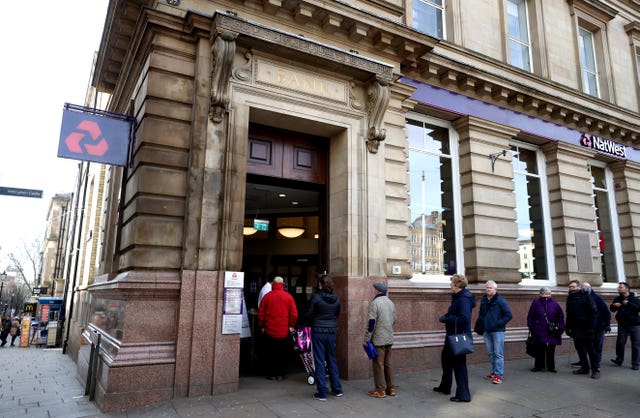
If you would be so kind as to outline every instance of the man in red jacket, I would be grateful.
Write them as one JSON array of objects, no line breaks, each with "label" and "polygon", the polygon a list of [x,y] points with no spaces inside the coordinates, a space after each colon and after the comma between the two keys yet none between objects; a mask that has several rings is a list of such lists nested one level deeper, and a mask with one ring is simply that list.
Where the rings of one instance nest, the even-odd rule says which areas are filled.
[{"label": "man in red jacket", "polygon": [[266,342],[267,358],[271,360],[266,363],[267,375],[268,380],[284,380],[284,375],[287,363],[287,356],[290,344],[289,337],[289,332],[293,331],[297,320],[298,314],[294,299],[288,292],[284,290],[283,278],[279,276],[274,278],[271,292],[267,293],[262,300],[258,310],[258,324],[266,338]]}]

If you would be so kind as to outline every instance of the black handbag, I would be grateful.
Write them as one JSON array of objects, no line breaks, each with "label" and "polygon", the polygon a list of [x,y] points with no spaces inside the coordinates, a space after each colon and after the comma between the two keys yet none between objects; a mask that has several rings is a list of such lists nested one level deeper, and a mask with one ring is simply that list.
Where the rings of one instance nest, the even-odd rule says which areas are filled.
[{"label": "black handbag", "polygon": [[560,336],[563,332],[563,331],[559,326],[558,324],[552,322],[548,322],[547,325],[547,331],[551,334],[556,336]]},{"label": "black handbag", "polygon": [[546,307],[545,305],[545,319],[547,323],[546,327],[548,332],[554,336],[558,336],[562,335],[563,331],[560,327],[558,323],[550,322],[547,316]]},{"label": "black handbag", "polygon": [[468,332],[457,334],[457,323],[455,323],[454,334],[447,336],[447,342],[454,356],[469,354],[474,352],[473,339],[472,334]]},{"label": "black handbag", "polygon": [[529,332],[529,335],[525,342],[526,346],[526,354],[527,354],[532,357],[536,357],[537,348],[536,344],[533,339],[533,338]]}]

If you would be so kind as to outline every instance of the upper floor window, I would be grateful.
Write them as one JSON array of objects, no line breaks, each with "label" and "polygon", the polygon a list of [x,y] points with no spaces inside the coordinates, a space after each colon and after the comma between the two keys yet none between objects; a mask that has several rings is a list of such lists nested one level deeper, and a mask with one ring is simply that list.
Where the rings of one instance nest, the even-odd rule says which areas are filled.
[{"label": "upper floor window", "polygon": [[448,123],[415,115],[407,123],[409,146],[409,188],[410,230],[412,247],[410,263],[414,278],[423,277],[443,277],[458,273],[464,273],[462,249],[462,220],[458,209],[460,204],[460,191],[457,161],[457,135]]},{"label": "upper floor window", "polygon": [[428,34],[429,35],[437,38],[444,39],[445,31],[445,0],[413,0],[413,26],[417,29]]},{"label": "upper floor window", "polygon": [[507,0],[508,45],[509,63],[517,67],[527,71],[532,71],[531,58],[531,44],[529,30],[527,5],[526,0]]},{"label": "upper floor window", "polygon": [[596,62],[596,55],[594,47],[594,34],[580,26],[579,31],[578,44],[580,59],[582,86],[584,92],[596,97],[599,97],[598,72]]},{"label": "upper floor window", "polygon": [[565,0],[569,3],[571,13],[574,19],[574,32],[577,39],[576,66],[579,76],[579,88],[586,93],[608,101],[613,95],[612,73],[607,26],[610,21],[618,14],[618,10],[608,4],[609,2],[586,0]]}]

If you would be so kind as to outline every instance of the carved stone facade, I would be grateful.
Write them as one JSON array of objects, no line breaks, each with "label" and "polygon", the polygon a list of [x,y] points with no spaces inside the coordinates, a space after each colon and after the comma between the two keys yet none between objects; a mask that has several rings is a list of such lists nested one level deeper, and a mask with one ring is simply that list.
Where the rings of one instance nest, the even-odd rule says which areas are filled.
[{"label": "carved stone facade", "polygon": [[[640,219],[637,192],[640,188],[640,127],[639,97],[622,93],[639,89],[635,48],[623,58],[604,54],[603,84],[608,94],[599,98],[581,92],[579,59],[558,54],[572,48],[577,34],[563,28],[577,28],[589,13],[613,28],[608,34],[610,44],[635,45],[640,14],[630,1],[549,0],[528,3],[531,18],[540,18],[532,28],[532,71],[525,71],[507,63],[504,33],[485,30],[506,11],[478,10],[472,0],[445,1],[446,40],[436,38],[414,28],[412,2],[384,0],[347,2],[255,0],[182,2],[186,6],[140,1],[111,2],[94,79],[95,87],[112,95],[108,110],[135,115],[138,122],[131,168],[109,171],[100,274],[89,287],[91,316],[76,323],[87,339],[93,330],[103,334],[96,399],[103,410],[110,410],[178,397],[208,395],[238,390],[241,346],[239,335],[223,333],[224,273],[243,269],[251,243],[243,235],[250,197],[247,185],[256,177],[248,163],[255,126],[310,137],[327,157],[319,221],[322,236],[315,244],[319,271],[326,269],[334,278],[343,306],[337,347],[341,374],[346,380],[370,376],[361,345],[372,282],[387,280],[398,311],[394,357],[399,372],[434,367],[445,334],[437,320],[449,304],[448,277],[454,271],[465,274],[479,297],[485,280],[496,279],[515,313],[507,331],[507,357],[522,357],[528,306],[542,284],[552,286],[559,299],[570,279],[588,280],[607,299],[613,295],[617,280],[640,285]],[[410,162],[417,147],[412,132],[418,123],[436,139],[449,138],[450,143],[428,156],[440,159],[432,166],[453,168],[439,179],[446,202],[441,211],[442,242],[456,243],[436,256],[448,258],[438,274],[429,274],[414,253],[412,225],[420,223],[410,209],[418,192]],[[544,246],[527,250],[545,265],[544,281],[526,275],[521,265],[524,256],[519,222],[518,174],[544,185],[544,193],[526,195],[543,209],[530,228],[545,237]],[[594,195],[614,203],[617,230],[605,242],[594,209]],[[73,344],[81,377],[87,373],[88,345]],[[593,148],[599,137],[608,140],[606,147],[624,146],[625,158]],[[283,255],[295,254],[275,240],[268,244]],[[534,154],[539,168],[517,166]],[[485,361],[481,348],[469,361]],[[600,170],[609,183],[598,184]],[[270,185],[299,179],[270,180]],[[612,254],[604,264],[600,252]],[[474,27],[479,18],[489,24]],[[559,31],[553,37],[543,27]]]}]

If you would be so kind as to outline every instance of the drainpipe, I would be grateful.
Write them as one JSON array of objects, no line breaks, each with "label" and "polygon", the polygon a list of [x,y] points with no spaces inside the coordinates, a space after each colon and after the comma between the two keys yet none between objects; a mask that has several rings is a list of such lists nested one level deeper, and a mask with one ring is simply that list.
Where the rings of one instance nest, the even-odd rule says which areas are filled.
[{"label": "drainpipe", "polygon": [[[76,215],[74,218],[74,223],[73,230],[76,235],[76,245],[72,249],[74,256],[73,278],[72,278],[70,290],[72,294],[69,303],[68,317],[63,322],[63,334],[64,338],[62,354],[66,354],[69,340],[69,329],[73,314],[75,290],[78,271],[80,251],[80,246],[81,242],[87,191],[87,186],[89,173],[90,163],[87,161],[84,176],[84,189],[82,195],[82,204],[79,208],[78,203],[80,197],[80,190],[82,183],[82,173],[83,163],[79,163],[79,171],[76,205]],[[71,268],[71,263],[68,263],[67,278],[65,282],[65,289],[63,303],[66,309],[69,290],[69,276]],[[77,225],[78,221],[78,210],[79,212],[79,225]]]}]

